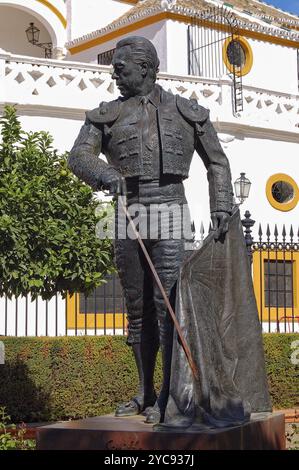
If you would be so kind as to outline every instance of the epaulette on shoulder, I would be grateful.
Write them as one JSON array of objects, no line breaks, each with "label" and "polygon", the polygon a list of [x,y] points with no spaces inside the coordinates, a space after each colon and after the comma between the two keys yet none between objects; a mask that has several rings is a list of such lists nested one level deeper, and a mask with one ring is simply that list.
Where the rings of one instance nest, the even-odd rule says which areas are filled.
[{"label": "epaulette on shoulder", "polygon": [[178,109],[183,116],[183,117],[192,122],[202,123],[208,119],[209,115],[209,110],[199,105],[195,99],[188,99],[184,98],[179,95],[176,96],[176,101]]},{"label": "epaulette on shoulder", "polygon": [[101,102],[98,108],[96,108],[90,111],[86,112],[86,117],[94,124],[107,124],[113,122],[118,118],[120,111],[120,104],[121,104],[120,100],[115,100],[110,102]]}]

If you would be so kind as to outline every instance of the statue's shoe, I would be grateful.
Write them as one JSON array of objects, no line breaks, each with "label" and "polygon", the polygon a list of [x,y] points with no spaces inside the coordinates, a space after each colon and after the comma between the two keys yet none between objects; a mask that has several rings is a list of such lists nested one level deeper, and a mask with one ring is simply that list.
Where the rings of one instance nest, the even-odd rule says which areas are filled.
[{"label": "statue's shoe", "polygon": [[147,408],[146,413],[146,418],[145,422],[149,424],[155,424],[153,425],[160,423],[164,421],[165,412],[168,398],[168,395],[163,392],[162,391],[153,406]]},{"label": "statue's shoe", "polygon": [[118,417],[132,416],[140,414],[143,410],[144,406],[139,402],[137,397],[134,397],[128,402],[121,404],[117,407],[115,412],[115,416]]},{"label": "statue's shoe", "polygon": [[148,424],[156,424],[160,423],[161,419],[161,413],[159,409],[154,407],[149,407],[151,408],[148,408],[145,422]]},{"label": "statue's shoe", "polygon": [[118,406],[115,412],[115,416],[118,417],[132,416],[141,414],[144,411],[148,408],[152,408],[156,401],[156,394],[153,394],[152,398],[148,400],[147,398],[145,405],[142,398],[138,396],[134,397],[129,401]]}]

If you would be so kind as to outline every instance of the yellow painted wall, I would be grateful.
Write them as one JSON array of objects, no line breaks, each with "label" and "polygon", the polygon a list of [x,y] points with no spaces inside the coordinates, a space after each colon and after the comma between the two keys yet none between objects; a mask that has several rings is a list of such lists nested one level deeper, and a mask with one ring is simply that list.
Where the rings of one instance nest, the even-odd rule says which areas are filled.
[{"label": "yellow painted wall", "polygon": [[127,322],[126,315],[122,313],[113,313],[107,312],[105,316],[104,313],[93,313],[95,312],[81,313],[79,311],[79,304],[80,306],[79,294],[75,294],[71,297],[67,295],[67,329],[76,329],[80,330],[89,329],[126,329]]},{"label": "yellow painted wall", "polygon": [[264,284],[264,261],[268,259],[270,260],[287,261],[293,261],[293,273],[294,295],[294,315],[299,317],[299,302],[298,295],[299,291],[298,287],[299,275],[299,252],[277,251],[278,252],[265,250],[266,251],[255,251],[253,254],[253,280],[255,293],[259,315],[262,321],[272,321],[276,322],[277,320],[284,321],[282,317],[292,317],[292,308],[276,307],[265,307]]}]

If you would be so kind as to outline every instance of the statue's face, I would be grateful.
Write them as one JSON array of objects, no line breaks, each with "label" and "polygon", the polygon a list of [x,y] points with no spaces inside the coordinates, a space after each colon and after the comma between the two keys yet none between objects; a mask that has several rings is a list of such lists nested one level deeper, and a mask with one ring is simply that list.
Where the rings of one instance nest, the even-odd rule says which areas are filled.
[{"label": "statue's face", "polygon": [[142,94],[142,90],[147,77],[142,64],[138,64],[133,61],[130,52],[130,47],[125,46],[116,50],[113,57],[112,64],[114,69],[112,77],[116,82],[116,84],[120,91],[122,95],[126,98],[140,94]]}]

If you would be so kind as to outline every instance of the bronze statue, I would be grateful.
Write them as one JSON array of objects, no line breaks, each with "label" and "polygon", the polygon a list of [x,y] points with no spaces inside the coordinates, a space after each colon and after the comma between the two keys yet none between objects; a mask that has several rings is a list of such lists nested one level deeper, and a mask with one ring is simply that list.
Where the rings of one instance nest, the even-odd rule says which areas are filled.
[{"label": "bronze statue", "polygon": [[[150,206],[157,203],[169,206],[175,204],[182,208],[186,203],[183,181],[187,177],[194,150],[201,156],[207,170],[209,186],[211,218],[213,223],[213,239],[222,241],[227,230],[233,207],[233,195],[229,163],[222,149],[209,118],[209,112],[194,100],[189,100],[167,92],[155,83],[159,64],[156,50],[150,41],[141,37],[129,37],[118,42],[113,58],[113,77],[121,93],[119,98],[111,102],[102,102],[98,108],[86,113],[86,120],[70,154],[69,165],[73,172],[96,191],[104,189],[117,195],[124,177],[127,185],[128,207],[134,203],[142,204],[149,211]],[[169,396],[170,376],[174,333],[172,322],[160,292],[156,285],[136,239],[115,239],[115,253],[117,265],[126,300],[128,316],[128,344],[132,347],[139,375],[139,392],[128,402],[118,406],[115,416],[129,416],[146,412],[146,422],[151,423],[163,422]],[[170,236],[165,240],[161,235],[161,229],[154,237],[146,236],[144,242],[167,294],[174,306],[176,291],[176,282],[185,257],[186,236],[172,237],[175,220],[170,228]],[[163,378],[162,387],[157,397],[153,383],[153,378],[158,346],[162,350]],[[108,163],[98,158],[100,151],[106,156]]]}]

